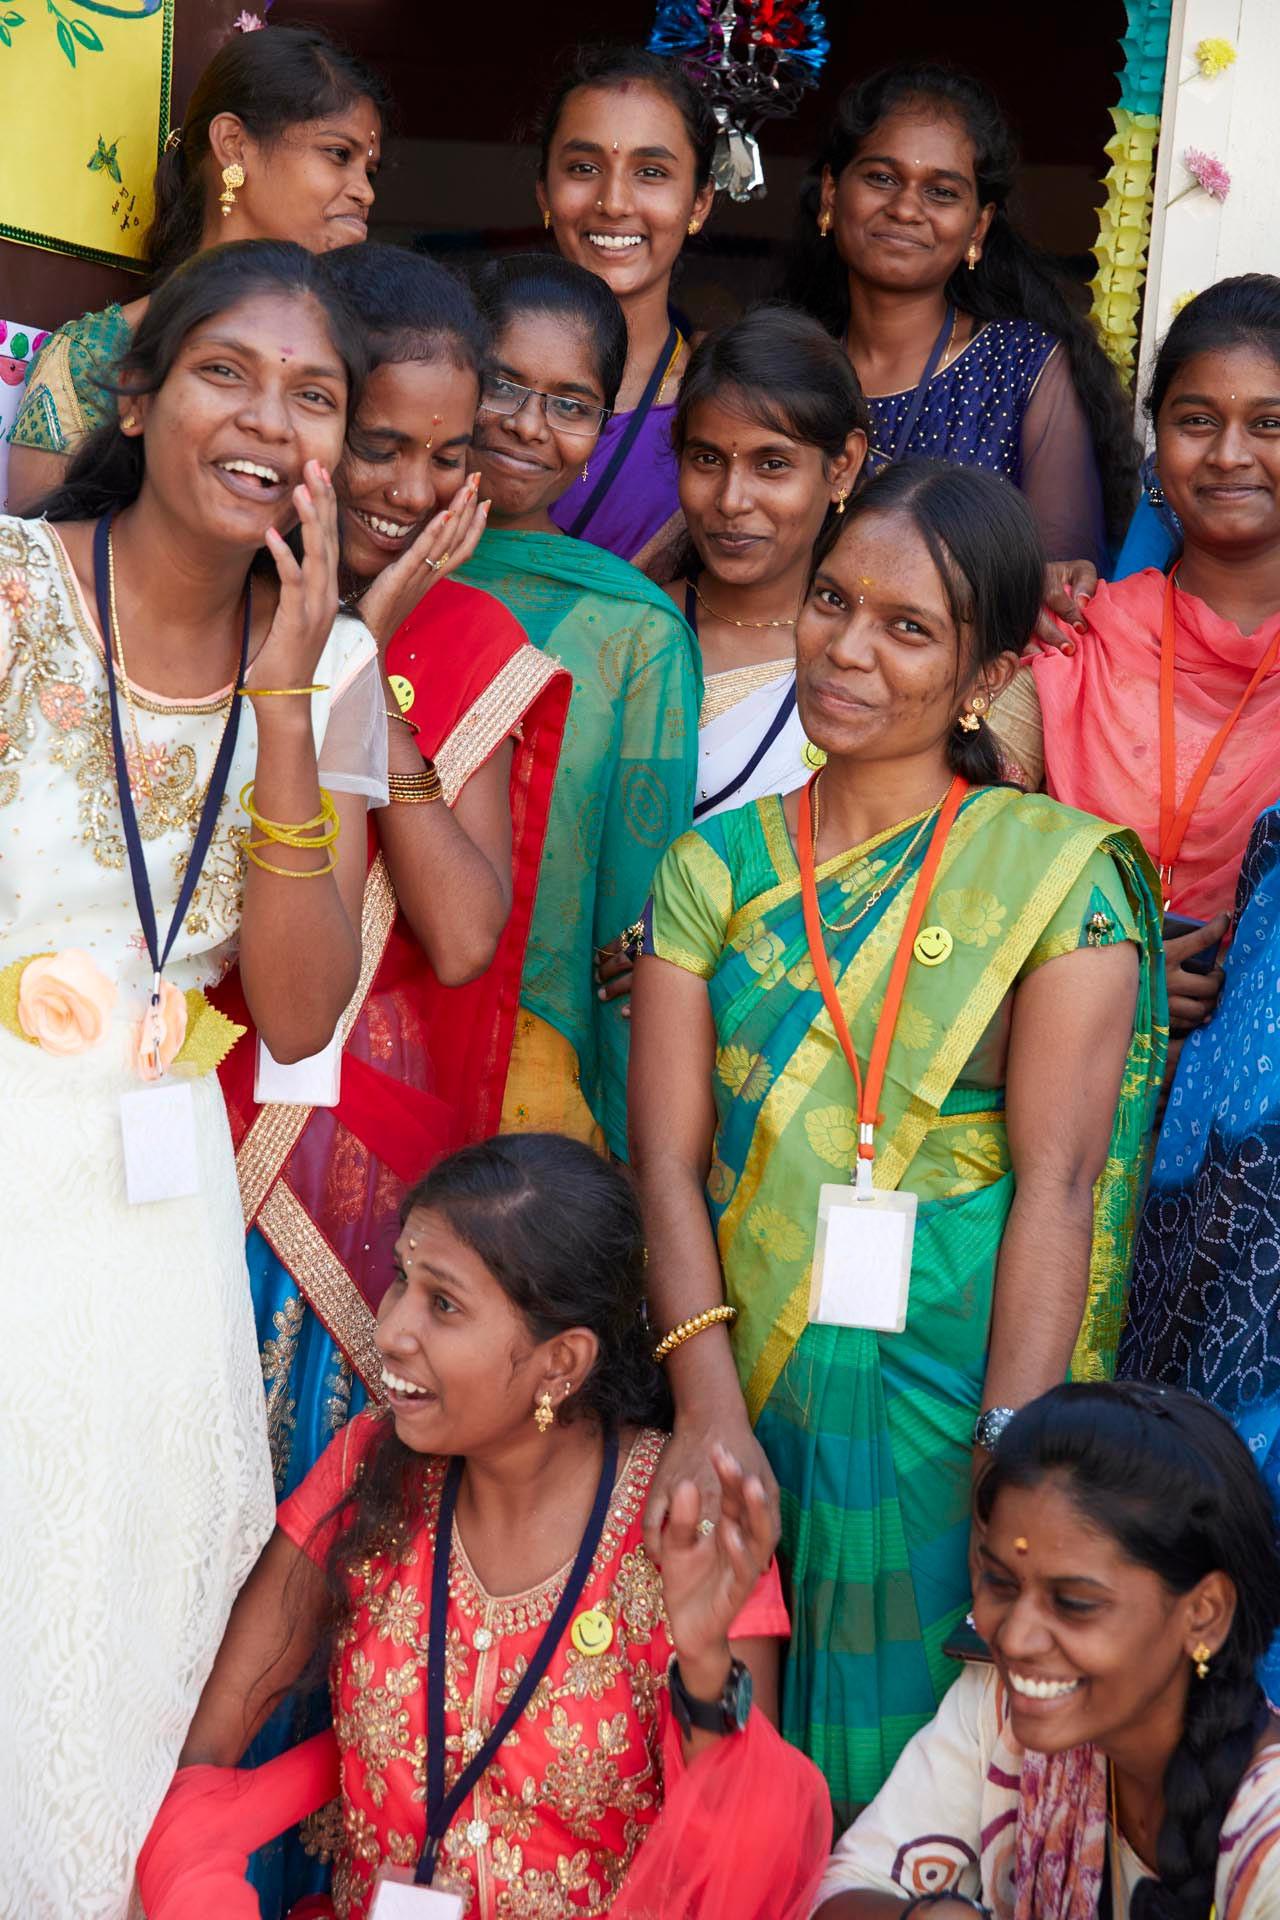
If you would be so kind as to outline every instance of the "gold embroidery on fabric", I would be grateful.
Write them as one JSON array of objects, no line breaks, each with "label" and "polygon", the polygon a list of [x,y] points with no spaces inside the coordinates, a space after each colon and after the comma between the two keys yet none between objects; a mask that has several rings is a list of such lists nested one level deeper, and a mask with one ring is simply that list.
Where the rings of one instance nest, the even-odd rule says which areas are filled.
[{"label": "gold embroidery on fabric", "polygon": [[271,1316],[275,1334],[264,1342],[261,1354],[261,1365],[266,1398],[268,1437],[277,1497],[282,1493],[287,1475],[296,1421],[296,1402],[289,1392],[291,1374],[304,1313],[302,1302],[295,1295]]},{"label": "gold embroidery on fabric", "polygon": [[466,782],[513,732],[537,697],[564,670],[558,660],[527,644],[511,657],[446,738],[433,757],[447,804],[453,806]]},{"label": "gold embroidery on fabric", "polygon": [[264,1236],[293,1277],[305,1299],[349,1359],[375,1401],[382,1399],[381,1358],[374,1343],[375,1318],[343,1265],[299,1201],[286,1186],[277,1183],[260,1208],[257,1223]]},{"label": "gold embroidery on fabric", "polygon": [[704,696],[699,718],[699,728],[706,728],[715,720],[730,712],[756,690],[793,674],[795,669],[794,657],[754,664],[707,675],[704,684]]}]

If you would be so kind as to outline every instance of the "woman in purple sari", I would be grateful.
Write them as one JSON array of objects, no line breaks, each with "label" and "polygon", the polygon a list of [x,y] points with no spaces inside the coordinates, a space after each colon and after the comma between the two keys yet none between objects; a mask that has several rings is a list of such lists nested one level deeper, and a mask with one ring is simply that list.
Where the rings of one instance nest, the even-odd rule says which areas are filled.
[{"label": "woman in purple sari", "polygon": [[553,94],[543,118],[538,202],[561,255],[602,278],[617,297],[627,322],[630,347],[618,402],[578,483],[551,508],[557,526],[653,573],[682,526],[670,426],[690,345],[669,313],[670,282],[685,239],[701,230],[715,197],[710,172],[717,123],[703,99],[679,68],[642,49],[581,49]]}]

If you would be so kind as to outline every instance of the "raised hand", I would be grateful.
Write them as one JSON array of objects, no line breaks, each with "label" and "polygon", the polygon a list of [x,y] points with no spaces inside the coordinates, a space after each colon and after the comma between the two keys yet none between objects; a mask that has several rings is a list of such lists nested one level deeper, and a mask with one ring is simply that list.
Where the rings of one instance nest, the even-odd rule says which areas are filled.
[{"label": "raised hand", "polygon": [[460,568],[471,557],[487,525],[490,503],[478,499],[479,474],[473,474],[447,508],[429,520],[409,546],[369,584],[359,602],[360,614],[382,649],[434,584]]},{"label": "raised hand", "polygon": [[280,583],[279,600],[267,637],[248,671],[247,686],[281,688],[311,684],[318,660],[331,632],[339,604],[337,503],[330,475],[317,461],[308,461],[304,469],[304,482],[293,491],[301,529],[303,557],[299,564],[285,540],[273,527],[267,530],[266,543],[276,565]]},{"label": "raised hand", "polygon": [[1088,560],[1050,562],[1046,565],[1042,608],[1032,638],[1041,646],[1070,653],[1075,651],[1075,642],[1067,637],[1052,616],[1056,615],[1079,634],[1087,629],[1078,601],[1092,595],[1098,587],[1098,571]]},{"label": "raised hand", "polygon": [[747,1475],[734,1455],[717,1443],[710,1452],[720,1491],[719,1517],[707,1527],[702,1522],[699,1489],[691,1480],[679,1480],[671,1491],[662,1555],[663,1592],[671,1634],[686,1686],[699,1698],[713,1697],[729,1674],[729,1631],[772,1556],[778,1535],[764,1485],[756,1475]]}]

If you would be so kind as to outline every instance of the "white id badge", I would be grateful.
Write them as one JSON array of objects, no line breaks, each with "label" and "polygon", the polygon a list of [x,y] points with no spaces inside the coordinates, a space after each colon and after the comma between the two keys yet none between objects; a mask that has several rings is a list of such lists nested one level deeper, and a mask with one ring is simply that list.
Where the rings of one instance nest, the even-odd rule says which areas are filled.
[{"label": "white id badge", "polygon": [[131,1206],[195,1195],[200,1187],[193,1091],[189,1082],[176,1081],[120,1095],[120,1103],[127,1200]]},{"label": "white id badge", "polygon": [[369,1920],[462,1920],[464,1909],[462,1896],[418,1886],[412,1883],[411,1870],[391,1867],[380,1871],[369,1913]]},{"label": "white id badge", "polygon": [[327,1046],[318,1053],[293,1063],[281,1064],[274,1059],[262,1039],[258,1038],[254,1090],[254,1100],[259,1104],[277,1103],[329,1108],[336,1107],[339,1099],[342,1048],[340,1029],[335,1032]]},{"label": "white id badge", "polygon": [[820,1189],[809,1311],[809,1322],[884,1332],[903,1332],[906,1322],[917,1200],[915,1193],[875,1190],[860,1198],[854,1186],[829,1184]]}]

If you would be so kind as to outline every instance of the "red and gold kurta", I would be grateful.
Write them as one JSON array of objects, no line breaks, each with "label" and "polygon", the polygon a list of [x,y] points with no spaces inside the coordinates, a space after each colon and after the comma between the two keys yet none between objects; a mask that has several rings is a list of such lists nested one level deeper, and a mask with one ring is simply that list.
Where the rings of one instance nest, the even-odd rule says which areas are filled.
[{"label": "red and gold kurta", "polygon": [[[669,1713],[667,1671],[673,1648],[663,1606],[660,1575],[642,1547],[643,1503],[667,1436],[647,1430],[636,1439],[620,1473],[578,1612],[597,1609],[609,1619],[612,1636],[599,1653],[583,1653],[566,1636],[516,1727],[443,1838],[437,1884],[462,1892],[470,1920],[568,1920],[606,1914],[663,1800],[663,1738]],[[333,1900],[337,1920],[363,1920],[379,1863],[414,1864],[425,1836],[426,1675],[434,1533],[446,1462],[434,1459],[427,1468],[423,1523],[396,1562],[370,1557],[352,1575],[353,1614],[338,1639],[331,1678],[335,1733],[341,1755],[341,1837],[336,1843]],[[450,1788],[509,1700],[560,1600],[569,1567],[530,1592],[497,1598],[482,1588],[455,1527],[451,1555],[445,1688],[446,1786]],[[340,1433],[278,1517],[280,1526],[309,1556],[322,1561],[332,1535],[316,1528],[350,1483],[383,1415],[370,1412]],[[785,1635],[789,1627],[775,1568],[771,1568],[735,1624],[734,1638]]]}]

